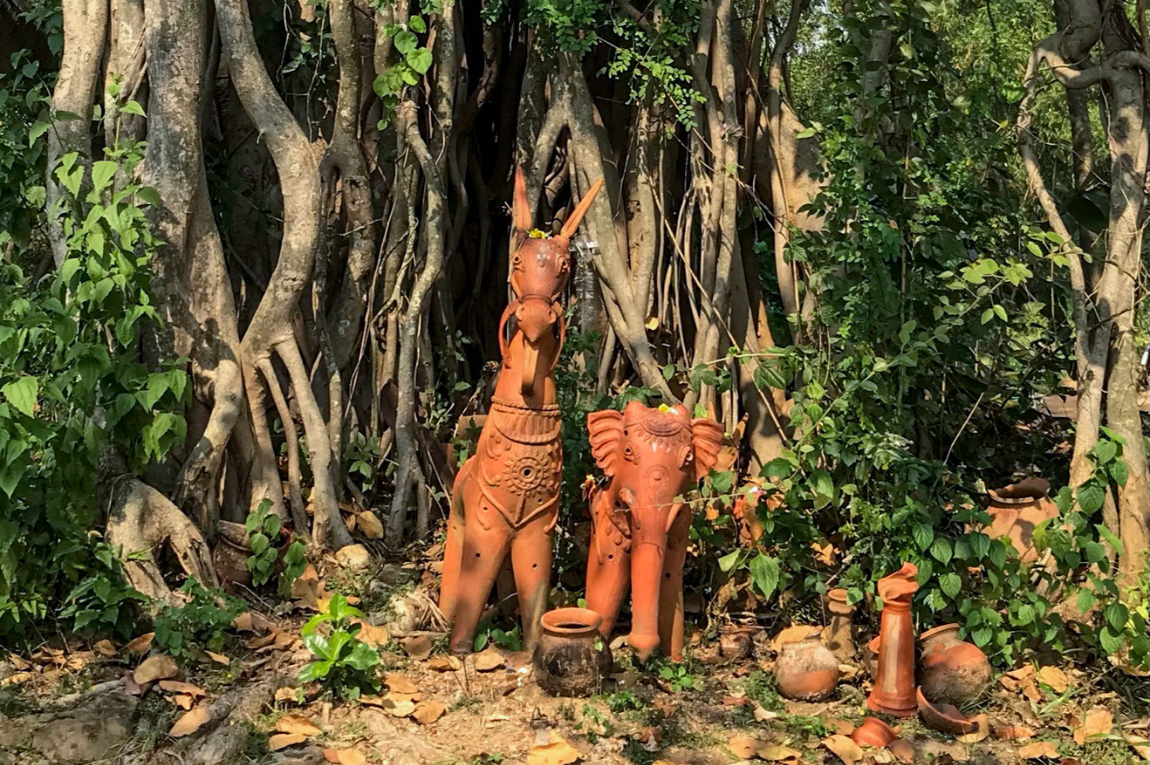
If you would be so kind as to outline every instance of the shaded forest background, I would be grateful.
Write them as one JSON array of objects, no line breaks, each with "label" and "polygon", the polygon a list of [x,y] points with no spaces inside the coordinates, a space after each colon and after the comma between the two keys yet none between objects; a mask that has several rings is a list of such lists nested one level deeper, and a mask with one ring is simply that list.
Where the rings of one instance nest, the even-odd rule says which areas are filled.
[{"label": "shaded forest background", "polygon": [[[244,523],[254,511],[278,513],[315,554],[363,542],[378,556],[411,555],[439,534],[454,470],[475,436],[457,422],[486,408],[498,356],[497,322],[507,302],[511,177],[523,166],[538,229],[553,232],[593,181],[607,181],[582,225],[567,302],[569,333],[557,379],[564,420],[564,487],[555,586],[577,594],[586,553],[587,412],[635,399],[684,403],[724,424],[729,446],[698,499],[688,586],[708,613],[806,608],[828,585],[848,587],[853,603],[873,594],[873,582],[909,558],[920,566],[919,612],[955,620],[997,660],[1009,662],[1026,646],[1080,644],[1131,666],[1146,660],[1148,482],[1144,416],[1146,343],[1147,45],[1145,4],[1107,0],[757,2],[586,0],[365,2],[2,0],[0,13],[0,507],[0,636],[63,619],[71,630],[128,630],[141,597],[168,602],[179,571],[215,585],[209,552],[225,522]],[[1024,567],[1009,546],[981,532],[985,491],[1033,473],[1053,481],[1063,517],[1040,531],[1042,564]],[[778,497],[758,506],[756,540],[729,508],[752,487]],[[1051,416],[1046,396],[1062,393],[1078,424]]]}]

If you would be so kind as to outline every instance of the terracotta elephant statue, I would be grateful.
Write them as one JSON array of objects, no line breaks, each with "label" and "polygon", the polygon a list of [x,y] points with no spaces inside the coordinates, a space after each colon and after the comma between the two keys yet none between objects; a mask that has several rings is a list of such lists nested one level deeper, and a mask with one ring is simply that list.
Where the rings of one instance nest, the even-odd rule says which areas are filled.
[{"label": "terracotta elephant statue", "polygon": [[516,171],[513,211],[517,248],[512,257],[510,283],[514,297],[502,315],[499,330],[502,366],[475,453],[464,463],[453,484],[439,606],[445,616],[453,621],[449,648],[461,653],[471,650],[474,634],[493,585],[509,555],[518,599],[526,648],[533,649],[550,589],[552,533],[557,520],[562,467],[561,417],[556,398],[554,372],[562,346],[565,330],[563,306],[558,302],[570,271],[569,243],[602,183],[601,179],[589,189],[556,236],[548,237],[532,231],[530,210],[522,171]]},{"label": "terracotta elephant statue", "polygon": [[632,595],[632,629],[627,641],[638,658],[644,661],[659,647],[674,660],[681,659],[683,640],[683,602],[682,579],[692,515],[682,496],[715,465],[724,431],[715,420],[690,417],[684,406],[650,408],[633,401],[621,412],[610,410],[588,414],[588,428],[593,457],[610,481],[592,497],[593,530],[588,565],[586,595],[587,607],[603,616],[601,635],[609,637],[628,586]]}]

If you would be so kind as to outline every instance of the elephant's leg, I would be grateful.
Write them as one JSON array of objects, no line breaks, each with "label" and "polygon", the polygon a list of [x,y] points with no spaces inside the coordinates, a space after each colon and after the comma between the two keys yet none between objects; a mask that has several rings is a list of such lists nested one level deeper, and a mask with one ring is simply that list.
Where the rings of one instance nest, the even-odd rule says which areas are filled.
[{"label": "elephant's leg", "polygon": [[453,485],[444,552],[444,558],[439,601],[439,609],[450,622],[454,617],[458,593],[458,587],[465,530],[464,493],[470,485],[470,478],[474,464],[474,458],[469,458],[464,464],[457,475]]},{"label": "elephant's leg", "polygon": [[534,520],[517,532],[511,542],[511,558],[519,605],[523,635],[524,648],[529,652],[533,651],[539,636],[540,621],[547,607],[552,563],[552,551],[551,516],[545,515]]},{"label": "elephant's leg", "polygon": [[691,514],[689,508],[683,507],[678,512],[668,532],[659,600],[659,620],[658,629],[661,647],[673,661],[681,661],[684,643],[683,584],[683,568],[685,564],[691,521]]},{"label": "elephant's leg", "polygon": [[600,492],[593,499],[592,504],[595,521],[591,542],[587,569],[586,600],[588,608],[598,613],[602,617],[601,634],[606,638],[610,636],[623,600],[629,588],[631,563],[628,547],[629,541],[604,514],[609,510],[606,504],[609,500],[607,492]]},{"label": "elephant's leg", "polygon": [[510,531],[500,516],[495,518],[490,528],[483,528],[478,521],[479,512],[476,508],[469,514],[463,542],[454,622],[449,643],[450,649],[457,653],[466,653],[472,650],[474,634],[494,583],[502,565],[510,540]]}]

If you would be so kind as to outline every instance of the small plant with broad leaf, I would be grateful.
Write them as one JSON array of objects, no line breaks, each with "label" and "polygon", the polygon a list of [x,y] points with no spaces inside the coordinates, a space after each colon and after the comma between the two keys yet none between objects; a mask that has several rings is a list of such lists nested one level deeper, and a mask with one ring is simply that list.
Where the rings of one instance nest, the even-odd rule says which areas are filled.
[{"label": "small plant with broad leaf", "polygon": [[[380,685],[374,674],[380,660],[378,652],[357,637],[361,625],[350,622],[354,618],[363,618],[364,614],[349,604],[344,596],[337,593],[331,597],[327,611],[313,616],[301,631],[303,642],[315,659],[298,674],[299,683],[319,682],[333,697],[355,699],[364,691],[378,692]],[[325,625],[327,634],[323,635],[320,631]]]},{"label": "small plant with broad leaf", "polygon": [[251,552],[246,564],[252,575],[252,583],[257,587],[265,584],[273,578],[278,564],[282,566],[279,581],[279,593],[285,597],[289,594],[292,583],[300,576],[307,565],[305,545],[296,539],[285,546],[281,518],[271,512],[271,500],[265,500],[246,518],[245,527]]}]

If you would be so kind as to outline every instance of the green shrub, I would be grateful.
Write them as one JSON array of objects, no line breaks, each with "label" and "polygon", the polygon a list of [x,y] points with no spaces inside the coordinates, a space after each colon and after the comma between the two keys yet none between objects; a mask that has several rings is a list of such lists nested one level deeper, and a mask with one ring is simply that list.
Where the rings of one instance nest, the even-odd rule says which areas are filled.
[{"label": "green shrub", "polygon": [[[361,625],[351,623],[351,618],[362,618],[364,613],[349,605],[344,596],[337,593],[331,597],[327,612],[318,614],[311,618],[301,632],[304,644],[316,659],[299,672],[299,683],[319,682],[336,698],[356,699],[364,691],[379,692],[380,685],[373,672],[380,660],[378,652],[356,637]],[[327,624],[328,635],[321,635],[318,629]]]},{"label": "green shrub", "polygon": [[204,588],[194,577],[188,579],[178,591],[188,598],[183,606],[164,605],[154,619],[154,641],[157,646],[174,657],[179,658],[188,656],[200,648],[219,653],[223,648],[225,634],[235,619],[247,608],[242,601],[218,589],[210,590]]}]

